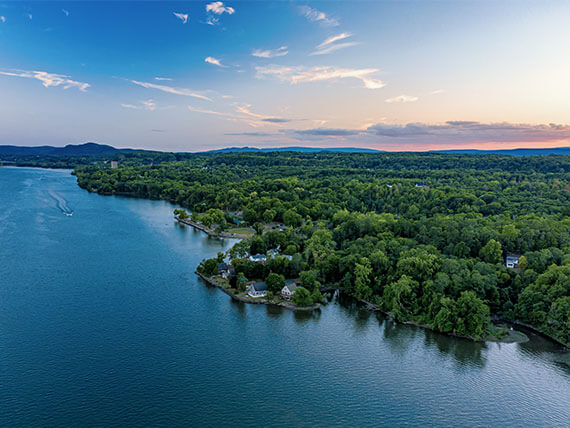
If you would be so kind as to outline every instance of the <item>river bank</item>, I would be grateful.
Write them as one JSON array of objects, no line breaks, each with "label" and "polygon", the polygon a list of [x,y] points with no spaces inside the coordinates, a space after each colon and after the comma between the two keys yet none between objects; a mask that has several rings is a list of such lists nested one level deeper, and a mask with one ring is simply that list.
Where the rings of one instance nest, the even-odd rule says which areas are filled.
[{"label": "river bank", "polygon": [[210,236],[220,238],[224,238],[245,239],[249,238],[252,234],[243,234],[228,232],[217,232],[214,230],[205,226],[205,225],[198,223],[190,219],[182,219],[178,216],[175,216],[175,218],[179,223],[193,227],[208,234]]},{"label": "river bank", "polygon": [[294,303],[281,301],[272,301],[262,298],[252,298],[240,296],[232,291],[232,289],[226,287],[214,279],[206,276],[198,272],[195,272],[203,281],[221,290],[228,295],[234,300],[246,303],[262,305],[272,305],[281,307],[295,311],[311,311],[319,309],[321,305],[318,303],[303,307],[295,305]]}]

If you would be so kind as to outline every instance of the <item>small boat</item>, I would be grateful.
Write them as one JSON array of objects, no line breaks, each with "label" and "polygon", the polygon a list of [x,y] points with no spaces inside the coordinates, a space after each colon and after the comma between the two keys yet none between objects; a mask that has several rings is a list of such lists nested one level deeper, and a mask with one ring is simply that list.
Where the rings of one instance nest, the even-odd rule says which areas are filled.
[{"label": "small boat", "polygon": [[67,216],[70,217],[74,214],[71,212],[69,212],[63,213]]}]

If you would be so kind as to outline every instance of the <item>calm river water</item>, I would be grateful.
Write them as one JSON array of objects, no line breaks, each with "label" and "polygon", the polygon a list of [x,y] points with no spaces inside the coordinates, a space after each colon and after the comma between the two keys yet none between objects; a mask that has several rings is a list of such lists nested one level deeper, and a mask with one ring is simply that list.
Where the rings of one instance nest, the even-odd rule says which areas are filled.
[{"label": "calm river water", "polygon": [[352,303],[333,300],[318,313],[302,314],[265,306],[237,304],[225,294],[200,282],[192,272],[201,259],[228,248],[232,244],[174,224],[172,214],[173,206],[165,202],[101,196],[80,190],[70,172],[20,168],[0,168],[0,427],[87,427],[199,426],[218,427],[339,426],[570,427],[570,370],[553,361],[559,347],[535,335],[525,344],[478,344],[392,323],[355,307]]}]

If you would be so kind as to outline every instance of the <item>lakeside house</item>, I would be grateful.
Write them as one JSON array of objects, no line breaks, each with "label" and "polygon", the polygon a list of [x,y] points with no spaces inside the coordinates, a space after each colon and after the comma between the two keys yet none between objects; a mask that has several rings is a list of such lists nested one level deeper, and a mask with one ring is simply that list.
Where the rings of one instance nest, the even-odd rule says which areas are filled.
[{"label": "lakeside house", "polygon": [[226,262],[222,262],[218,264],[218,274],[224,278],[227,278],[229,273],[229,267]]},{"label": "lakeside house", "polygon": [[282,254],[280,254],[279,249],[271,249],[267,251],[267,257],[269,258],[273,258],[277,256],[285,257],[286,258],[290,261],[292,261],[293,256]]},{"label": "lakeside house", "polygon": [[260,283],[255,283],[248,286],[248,295],[253,298],[265,297],[267,293],[267,287],[265,282],[258,282]]},{"label": "lakeside house", "polygon": [[505,261],[505,266],[508,268],[517,268],[518,266],[520,255],[514,254],[507,254]]},{"label": "lakeside house", "polygon": [[263,254],[257,254],[249,256],[249,260],[251,261],[265,263],[267,259],[265,255]]},{"label": "lakeside house", "polygon": [[296,281],[292,280],[287,280],[285,285],[282,289],[281,292],[281,296],[286,299],[289,300],[291,299],[297,287],[297,285]]},{"label": "lakeside house", "polygon": [[114,160],[112,160],[111,163],[111,168],[113,169],[117,169],[118,167],[118,161]]}]

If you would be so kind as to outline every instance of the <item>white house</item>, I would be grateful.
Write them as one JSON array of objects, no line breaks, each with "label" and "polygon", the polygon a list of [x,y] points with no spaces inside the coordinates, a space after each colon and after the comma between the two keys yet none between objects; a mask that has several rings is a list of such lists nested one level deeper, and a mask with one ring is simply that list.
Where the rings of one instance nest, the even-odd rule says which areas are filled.
[{"label": "white house", "polygon": [[251,261],[265,263],[267,259],[265,255],[263,254],[258,254],[250,256],[249,255],[249,260]]},{"label": "white house", "polygon": [[248,286],[248,295],[253,298],[265,297],[267,293],[267,287],[265,282],[260,282],[262,283],[255,283]]},{"label": "white house", "polygon": [[521,256],[514,254],[508,254],[506,257],[505,263],[506,267],[510,268],[514,268],[518,267],[519,257]]},{"label": "white house", "polygon": [[297,285],[295,281],[289,280],[290,281],[286,281],[286,285],[282,288],[281,293],[282,297],[286,299],[291,299],[297,287]]}]

